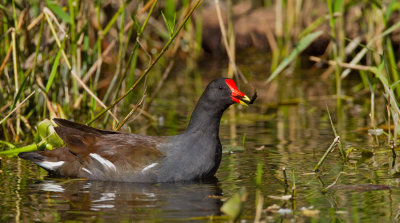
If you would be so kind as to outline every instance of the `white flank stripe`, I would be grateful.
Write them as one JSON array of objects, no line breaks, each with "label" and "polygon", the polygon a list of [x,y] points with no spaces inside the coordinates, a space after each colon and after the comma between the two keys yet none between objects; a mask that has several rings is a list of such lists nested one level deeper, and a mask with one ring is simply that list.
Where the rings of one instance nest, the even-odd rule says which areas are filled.
[{"label": "white flank stripe", "polygon": [[158,163],[153,163],[143,168],[141,172],[143,173],[148,170],[158,165]]},{"label": "white flank stripe", "polygon": [[64,164],[64,161],[51,162],[49,161],[45,161],[41,162],[37,163],[37,164],[45,169],[51,170],[53,171],[57,169]]},{"label": "white flank stripe", "polygon": [[90,153],[90,156],[101,164],[109,169],[111,169],[115,171],[116,171],[116,168],[114,164],[108,160],[99,155],[95,153]]},{"label": "white flank stripe", "polygon": [[86,168],[83,167],[82,170],[91,175],[92,175],[92,172]]}]

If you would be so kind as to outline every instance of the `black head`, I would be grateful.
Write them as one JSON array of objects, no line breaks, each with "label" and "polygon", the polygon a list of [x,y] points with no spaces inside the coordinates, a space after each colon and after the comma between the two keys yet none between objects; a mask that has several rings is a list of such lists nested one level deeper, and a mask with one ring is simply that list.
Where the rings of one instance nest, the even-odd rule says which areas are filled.
[{"label": "black head", "polygon": [[243,93],[238,90],[236,84],[232,79],[226,78],[218,78],[209,83],[209,84],[205,90],[202,97],[210,103],[216,106],[220,105],[224,106],[228,106],[234,103],[238,103],[246,105],[250,102],[250,99]]},{"label": "black head", "polygon": [[235,103],[238,103],[246,105],[251,102],[249,98],[244,94],[237,89],[236,85],[232,79],[224,78],[218,78],[209,83],[199,100],[192,114],[190,122],[188,127],[187,132],[191,132],[192,129],[196,131],[200,129],[203,130],[207,128],[213,129],[210,133],[214,132],[218,136],[219,123],[223,113],[229,106]]}]

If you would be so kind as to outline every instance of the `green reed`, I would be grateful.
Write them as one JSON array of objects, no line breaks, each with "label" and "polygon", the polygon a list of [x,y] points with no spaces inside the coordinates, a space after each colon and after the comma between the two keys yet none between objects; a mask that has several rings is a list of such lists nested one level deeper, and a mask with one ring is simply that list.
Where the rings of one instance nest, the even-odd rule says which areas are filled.
[{"label": "green reed", "polygon": [[[21,8],[21,1],[4,2],[0,4],[1,27],[2,35],[0,41],[1,68],[0,89],[1,98],[0,107],[3,112],[1,116],[2,124],[1,138],[8,140],[13,138],[17,143],[26,132],[33,131],[23,125],[32,125],[39,120],[53,116],[68,118],[83,114],[87,114],[93,118],[100,108],[119,98],[133,85],[137,86],[138,82],[150,72],[155,64],[164,54],[183,27],[200,1],[196,1],[193,8],[187,0],[184,8],[180,8],[172,1],[168,1],[164,7],[156,1],[148,1],[150,7],[144,4],[128,17],[126,6],[131,3],[129,1],[120,5],[109,19],[102,17],[105,5],[100,1],[96,1],[93,8],[89,3],[70,0],[64,5],[60,5],[56,2],[48,1],[44,4],[34,3],[26,4],[28,9]],[[168,41],[165,46],[156,58],[143,57],[148,49],[143,49],[143,45],[158,45],[162,44],[158,36],[154,36],[153,31],[146,27],[150,18],[158,21],[163,10],[166,15],[166,26],[170,34]],[[105,89],[101,77],[105,72],[113,74],[110,82]],[[193,42],[199,45],[201,32],[197,24],[196,41],[193,35]],[[116,65],[111,72],[107,60],[105,59],[112,57]],[[137,79],[134,70],[145,70],[144,74]],[[182,18],[180,25],[175,31],[175,18]],[[116,119],[115,110],[107,113]],[[155,75],[149,83],[157,83]],[[131,98],[124,103],[130,105]],[[198,56],[200,48],[196,46]],[[113,33],[118,33],[114,38]],[[148,63],[150,67],[145,69]],[[133,92],[133,88],[128,91]]]},{"label": "green reed", "polygon": [[[168,0],[162,3],[154,0],[143,2],[131,12],[127,13],[127,7],[131,2],[126,2],[113,9],[108,18],[102,18],[105,9],[102,1],[96,1],[93,7],[84,2],[70,0],[61,5],[54,1],[48,1],[44,4],[32,3],[26,11],[19,0],[0,3],[2,34],[0,44],[1,65],[0,90],[1,97],[0,108],[4,107],[2,119],[34,91],[34,95],[9,116],[2,124],[4,138],[18,140],[20,135],[26,133],[23,118],[32,124],[51,115],[70,117],[79,117],[80,113],[87,114],[92,122],[105,113],[104,109],[109,111],[103,124],[110,125],[108,117],[114,116],[114,126],[134,107],[142,101],[142,97],[146,92],[149,98],[144,98],[144,102],[153,101],[174,66],[179,45],[173,48],[171,55],[165,56],[166,51],[176,38],[179,42],[182,38],[180,32],[184,32],[193,53],[187,57],[186,66],[194,72],[197,92],[200,87],[200,78],[194,64],[201,56],[202,29],[203,19],[200,15],[193,21],[190,16],[185,16],[195,2],[183,1],[181,5],[172,0]],[[253,7],[272,7],[275,12],[275,27],[266,37],[271,49],[272,59],[270,82],[286,69],[298,66],[303,52],[324,36],[321,30],[323,25],[328,25],[330,46],[320,58],[322,63],[329,61],[329,69],[333,70],[327,76],[334,82],[337,104],[339,109],[344,97],[342,86],[359,64],[369,68],[358,71],[360,76],[360,85],[371,92],[371,127],[382,121],[383,114],[376,114],[375,96],[383,94],[390,96],[393,91],[393,98],[386,97],[392,113],[390,124],[397,128],[398,122],[393,120],[397,105],[397,99],[400,95],[397,53],[390,35],[400,27],[398,23],[393,24],[392,16],[399,11],[400,2],[393,0],[382,3],[376,1],[359,3],[355,1],[317,1],[312,4],[307,1],[291,0],[289,1],[265,1],[261,3],[253,3]],[[357,7],[362,10],[360,15],[354,15],[351,21],[360,21],[360,33],[350,38],[345,26],[349,21],[347,17]],[[229,53],[234,55],[234,31],[235,17],[228,12],[227,21],[228,33],[227,37]],[[327,11],[319,14],[313,10],[313,5],[322,5]],[[147,25],[150,20],[158,21],[161,28],[153,24]],[[146,86],[139,90],[139,83],[146,79]],[[363,89],[355,88],[348,94],[357,93]],[[110,65],[109,58],[113,58],[114,64]],[[109,77],[106,84],[103,76]],[[147,104],[144,110],[149,111]]]},{"label": "green reed", "polygon": [[[337,64],[342,61],[344,54],[344,49],[343,28],[344,30],[342,16],[335,16],[335,14],[344,15],[344,4],[343,0],[337,0],[333,1],[331,0],[327,0],[327,3],[329,11],[329,24],[331,29],[331,33],[333,45],[333,57]],[[342,82],[340,77],[341,67],[339,66],[335,66],[336,93],[337,97],[337,106],[339,110],[341,107],[341,90]]]}]

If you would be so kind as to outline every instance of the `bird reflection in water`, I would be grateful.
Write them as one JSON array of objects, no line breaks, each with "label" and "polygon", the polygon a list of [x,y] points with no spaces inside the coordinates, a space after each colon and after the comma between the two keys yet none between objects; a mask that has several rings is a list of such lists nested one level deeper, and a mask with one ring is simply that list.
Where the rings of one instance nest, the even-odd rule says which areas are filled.
[{"label": "bird reflection in water", "polygon": [[136,183],[113,182],[78,180],[77,179],[62,181],[56,181],[52,179],[47,179],[38,183],[34,183],[29,186],[30,197],[36,197],[36,202],[42,203],[37,205],[42,207],[47,206],[43,211],[48,210],[53,213],[56,212],[63,220],[68,219],[81,220],[86,219],[90,216],[92,218],[118,222],[122,220],[149,220],[154,219],[187,220],[219,215],[222,203],[220,199],[222,191],[218,186],[216,178],[207,181],[197,182],[161,183],[154,184]]}]

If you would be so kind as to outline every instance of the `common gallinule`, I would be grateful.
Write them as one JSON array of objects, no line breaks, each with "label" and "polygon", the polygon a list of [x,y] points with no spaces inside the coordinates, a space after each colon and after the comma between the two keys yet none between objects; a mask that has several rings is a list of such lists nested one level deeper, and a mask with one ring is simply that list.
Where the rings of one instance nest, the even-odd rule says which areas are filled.
[{"label": "common gallinule", "polygon": [[55,130],[65,143],[66,146],[52,150],[48,150],[33,152],[20,153],[19,157],[33,162],[46,170],[51,174],[70,177],[79,177],[97,180],[135,182],[166,182],[190,180],[210,177],[215,174],[220,164],[222,153],[222,148],[219,138],[219,127],[222,114],[232,103],[248,104],[254,101],[238,90],[234,81],[226,78],[218,78],[209,84],[200,98],[193,112],[187,129],[181,134],[173,136],[148,136],[101,130],[62,119],[53,119],[58,126]]}]

